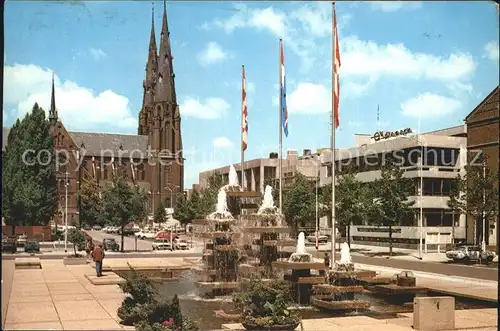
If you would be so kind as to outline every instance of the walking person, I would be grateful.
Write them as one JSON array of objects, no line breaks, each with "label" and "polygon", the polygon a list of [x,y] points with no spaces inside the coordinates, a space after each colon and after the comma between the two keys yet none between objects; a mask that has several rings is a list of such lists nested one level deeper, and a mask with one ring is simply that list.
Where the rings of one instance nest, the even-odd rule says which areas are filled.
[{"label": "walking person", "polygon": [[92,253],[92,257],[95,262],[95,265],[97,276],[100,277],[102,276],[102,266],[103,260],[105,256],[104,250],[102,244],[100,244],[94,248]]}]

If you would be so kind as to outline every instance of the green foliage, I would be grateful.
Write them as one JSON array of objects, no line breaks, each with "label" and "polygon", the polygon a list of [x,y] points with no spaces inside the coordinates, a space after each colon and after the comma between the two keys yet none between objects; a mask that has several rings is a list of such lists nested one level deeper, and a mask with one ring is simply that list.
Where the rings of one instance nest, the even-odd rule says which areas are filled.
[{"label": "green foliage", "polygon": [[165,206],[164,202],[160,200],[160,201],[157,207],[156,208],[154,215],[154,222],[158,223],[162,223],[166,222],[167,218],[167,215],[165,210]]},{"label": "green foliage", "polygon": [[85,242],[85,237],[81,230],[76,229],[74,228],[70,228],[67,235],[68,237],[68,241],[72,243],[73,245],[74,251],[74,255],[78,257],[77,251],[77,247],[83,245]]},{"label": "green foliage", "polygon": [[[7,225],[15,226],[20,225],[47,225],[57,211],[58,195],[56,178],[55,157],[53,146],[53,140],[50,130],[50,123],[46,120],[44,110],[35,103],[32,112],[28,113],[21,121],[17,120],[9,134],[6,149],[3,154],[2,185],[2,214]],[[41,162],[36,161],[36,157],[41,151]],[[24,156],[27,162],[22,161]],[[31,150],[32,152],[24,154]]]},{"label": "green foliage", "polygon": [[131,222],[140,220],[145,217],[146,211],[145,205],[147,200],[147,195],[137,187],[130,186],[126,178],[126,175],[122,169],[118,168],[115,174],[114,173],[112,184],[105,187],[102,196],[104,217],[108,223],[121,227],[121,249],[123,252],[124,246],[124,230],[125,225]]},{"label": "green foliage", "polygon": [[381,169],[381,177],[374,182],[372,186],[373,191],[376,196],[373,207],[370,211],[372,218],[376,224],[389,227],[389,241],[390,255],[392,255],[392,226],[399,225],[402,219],[414,216],[414,211],[412,208],[416,201],[408,201],[408,197],[414,193],[414,186],[411,180],[403,177],[405,171],[389,162]]},{"label": "green foliage", "polygon": [[314,183],[310,181],[302,174],[298,173],[294,177],[292,186],[283,194],[283,206],[282,211],[285,217],[286,222],[296,230],[298,229],[300,223],[307,222],[315,219],[315,202]]},{"label": "green foliage", "polygon": [[122,291],[128,295],[124,300],[117,313],[123,324],[128,325],[134,325],[138,331],[164,331],[169,330],[192,331],[197,331],[198,327],[187,318],[182,316],[178,297],[174,296],[171,304],[163,301],[159,300],[159,293],[152,281],[132,270],[132,275],[126,279],[125,283],[120,285]]},{"label": "green foliage", "polygon": [[[336,213],[335,217],[337,222],[347,228],[346,232],[349,245],[350,241],[349,226],[354,222],[361,222],[369,217],[375,206],[374,206],[372,193],[369,186],[357,180],[355,173],[345,173],[336,181],[336,197],[335,201],[336,205]],[[331,193],[329,197],[330,201],[329,205],[331,206]],[[331,192],[331,184],[329,192]]]},{"label": "green foliage", "polygon": [[184,225],[189,223],[192,219],[192,209],[189,202],[184,196],[185,195],[181,195],[177,201],[173,216],[173,218],[174,218]]},{"label": "green foliage", "polygon": [[454,212],[460,214],[470,214],[476,222],[476,241],[479,242],[482,236],[482,224],[483,212],[486,220],[490,220],[493,216],[498,215],[498,200],[499,198],[496,186],[498,179],[490,169],[481,167],[481,165],[477,166],[468,165],[467,168],[467,174],[463,176],[458,175],[452,185],[449,196],[448,207]]},{"label": "green foliage", "polygon": [[215,210],[215,206],[217,201],[217,196],[219,191],[221,187],[225,184],[221,175],[214,173],[208,178],[206,188],[201,191],[201,201],[199,211],[202,216],[206,216]]},{"label": "green foliage", "polygon": [[80,220],[86,224],[92,226],[97,224],[102,226],[104,225],[103,212],[103,203],[99,195],[99,189],[96,183],[92,182],[83,181],[80,187],[79,193],[80,205]]},{"label": "green foliage", "polygon": [[203,209],[202,200],[198,191],[194,189],[189,200],[192,215],[192,219],[198,219],[202,218],[207,215],[203,214],[204,210]]},{"label": "green foliage", "polygon": [[277,325],[284,325],[296,323],[300,321],[300,317],[287,309],[292,304],[291,291],[290,285],[287,282],[274,279],[265,282],[257,278],[252,278],[245,286],[244,291],[233,293],[233,302],[237,308],[243,312],[244,323],[252,324],[262,327]]}]

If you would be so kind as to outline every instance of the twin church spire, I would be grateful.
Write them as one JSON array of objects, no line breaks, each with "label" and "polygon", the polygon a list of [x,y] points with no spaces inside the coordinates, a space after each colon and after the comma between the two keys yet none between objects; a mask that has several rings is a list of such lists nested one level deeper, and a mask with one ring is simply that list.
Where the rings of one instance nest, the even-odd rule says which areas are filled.
[{"label": "twin church spire", "polygon": [[163,19],[160,40],[160,48],[158,52],[155,36],[154,17],[154,3],[152,11],[152,22],[148,58],[146,68],[146,78],[144,82],[144,91],[143,108],[151,106],[156,102],[164,102],[176,104],[176,98],[174,85],[173,60],[170,42],[166,8],[166,1],[164,1]]}]

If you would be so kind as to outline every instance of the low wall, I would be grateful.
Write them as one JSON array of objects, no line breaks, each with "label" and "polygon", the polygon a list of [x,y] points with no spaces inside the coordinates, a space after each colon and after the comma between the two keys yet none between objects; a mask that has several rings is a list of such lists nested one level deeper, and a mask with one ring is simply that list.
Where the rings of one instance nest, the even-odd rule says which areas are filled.
[{"label": "low wall", "polygon": [[29,239],[38,239],[36,240],[47,242],[52,240],[52,230],[50,226],[16,226],[14,235],[12,232],[12,226],[2,226],[2,234],[9,236],[26,234]]}]

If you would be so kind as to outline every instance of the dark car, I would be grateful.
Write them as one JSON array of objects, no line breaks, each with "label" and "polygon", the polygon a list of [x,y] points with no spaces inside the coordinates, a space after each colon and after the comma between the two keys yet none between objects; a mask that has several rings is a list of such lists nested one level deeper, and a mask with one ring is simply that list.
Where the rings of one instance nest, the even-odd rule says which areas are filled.
[{"label": "dark car", "polygon": [[17,238],[13,237],[10,237],[2,236],[2,252],[16,253],[17,251],[18,244],[17,242]]},{"label": "dark car", "polygon": [[84,230],[88,231],[92,230],[91,226],[89,225],[85,225],[84,228]]},{"label": "dark car", "polygon": [[103,241],[103,246],[104,250],[119,251],[119,245],[114,238],[105,238]]},{"label": "dark car", "polygon": [[38,240],[34,239],[28,239],[25,244],[24,247],[24,251],[28,253],[39,253],[40,251],[40,246]]}]

